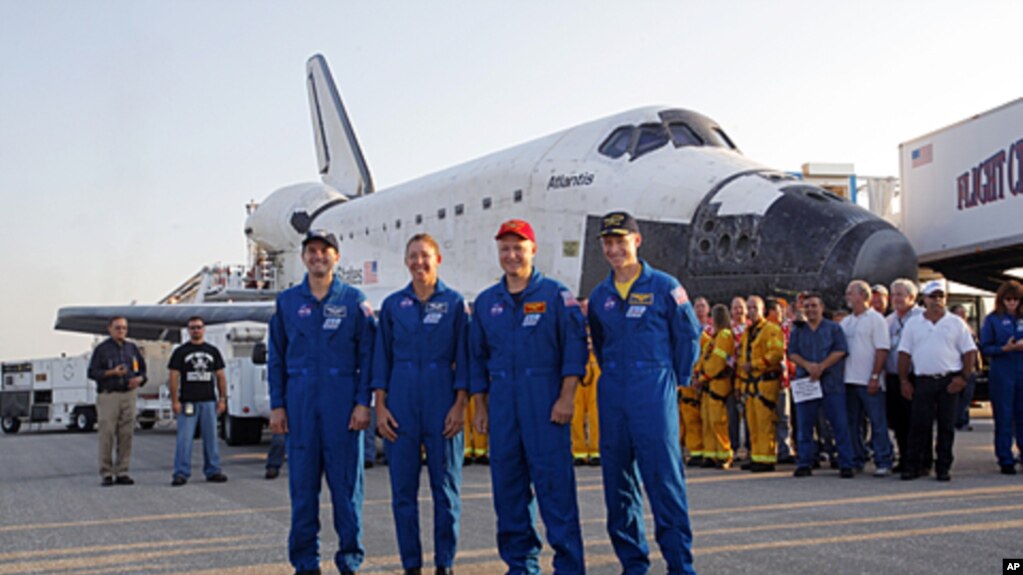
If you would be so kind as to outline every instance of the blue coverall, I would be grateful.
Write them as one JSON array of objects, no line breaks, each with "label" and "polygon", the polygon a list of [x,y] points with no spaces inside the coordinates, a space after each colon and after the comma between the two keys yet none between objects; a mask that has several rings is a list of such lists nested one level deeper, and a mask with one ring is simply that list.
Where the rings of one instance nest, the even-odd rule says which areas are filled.
[{"label": "blue coverall", "polygon": [[584,318],[577,300],[563,284],[534,272],[517,305],[503,279],[476,298],[470,330],[471,393],[489,393],[489,424],[492,488],[497,520],[498,550],[511,575],[540,573],[537,559],[543,545],[535,525],[535,503],[529,483],[533,483],[550,545],[555,550],[554,573],[567,575],[585,573],[569,425],[551,423],[551,412],[560,393],[564,376],[584,376],[588,355]]},{"label": "blue coverall", "polygon": [[393,443],[385,441],[390,472],[393,512],[402,564],[405,569],[422,567],[422,551],[420,538],[418,504],[419,480],[422,465],[420,446],[424,446],[434,506],[435,566],[451,568],[456,552],[461,503],[459,496],[464,445],[462,431],[450,439],[443,436],[445,419],[455,402],[457,390],[468,390],[468,317],[464,298],[439,280],[431,297],[424,303],[418,299],[411,284],[386,298],[381,307],[374,355],[372,388],[387,391],[386,406],[397,422],[397,439]]},{"label": "blue coverall", "polygon": [[624,301],[614,285],[613,273],[593,290],[589,300],[589,322],[594,350],[603,373],[598,385],[598,410],[600,425],[600,447],[609,537],[626,575],[646,574],[650,568],[649,549],[645,536],[640,478],[647,490],[656,525],[656,538],[671,574],[694,573],[690,522],[679,435],[677,386],[689,386],[693,367],[699,355],[700,326],[682,285],[674,278],[642,262],[642,270]]},{"label": "blue coverall", "polygon": [[984,355],[990,358],[989,373],[989,393],[992,404],[995,428],[994,433],[995,453],[1000,466],[1015,466],[1016,459],[1013,455],[1012,447],[1014,427],[1017,450],[1023,455],[1023,352],[1019,351],[1004,352],[1002,348],[1012,336],[1017,340],[1023,340],[1023,319],[1017,319],[1008,314],[992,313],[986,317],[981,331],[980,346]]},{"label": "blue coverall", "polygon": [[312,296],[307,277],[304,281],[278,295],[275,313],[270,322],[268,377],[272,409],[285,407],[288,420],[289,487],[292,506],[289,558],[296,571],[319,569],[319,503],[322,478],[325,473],[333,506],[334,526],[339,538],[339,549],[335,556],[336,566],[341,573],[356,572],[364,557],[361,541],[361,511],[363,496],[363,432],[348,430],[349,421],[356,404],[368,407],[370,398],[370,370],[375,331],[372,309],[361,291],[342,282],[335,277],[328,293],[322,301]]}]

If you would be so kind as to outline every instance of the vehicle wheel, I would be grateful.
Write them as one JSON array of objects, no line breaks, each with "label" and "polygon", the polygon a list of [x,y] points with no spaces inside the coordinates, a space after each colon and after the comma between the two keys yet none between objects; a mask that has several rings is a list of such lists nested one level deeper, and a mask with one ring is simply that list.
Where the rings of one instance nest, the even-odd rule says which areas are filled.
[{"label": "vehicle wheel", "polygon": [[143,420],[145,421],[139,421],[139,425],[141,429],[145,430],[149,430],[154,428],[155,424],[155,421],[147,420]]},{"label": "vehicle wheel", "polygon": [[4,433],[10,434],[14,434],[18,432],[21,426],[21,422],[19,418],[8,416],[2,417],[2,429]]},{"label": "vehicle wheel", "polygon": [[91,408],[85,408],[78,410],[74,417],[76,429],[82,432],[92,431],[96,422],[96,416],[95,411]]}]

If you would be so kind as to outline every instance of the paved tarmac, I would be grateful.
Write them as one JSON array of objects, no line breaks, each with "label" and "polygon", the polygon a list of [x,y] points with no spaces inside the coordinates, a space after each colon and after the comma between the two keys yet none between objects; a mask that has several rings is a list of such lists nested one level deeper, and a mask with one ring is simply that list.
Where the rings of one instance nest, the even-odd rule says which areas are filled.
[{"label": "paved tarmac", "polygon": [[[228,484],[206,484],[201,475],[201,450],[196,443],[193,479],[185,487],[170,488],[174,440],[173,428],[137,432],[132,470],[137,485],[101,488],[96,470],[96,434],[23,429],[18,435],[0,437],[0,575],[41,574],[291,574],[286,552],[290,510],[286,474],[274,482],[263,479],[264,446],[221,447]],[[700,573],[830,574],[931,573],[1001,574],[1001,558],[1023,556],[1023,475],[1002,476],[993,460],[991,420],[978,419],[972,432],[957,433],[953,481],[941,484],[930,477],[904,483],[897,478],[877,479],[868,472],[846,481],[830,468],[798,481],[791,476],[792,465],[773,473],[755,475],[743,471],[687,470],[697,569]],[[504,573],[495,546],[495,525],[487,467],[476,465],[465,468],[460,548],[455,568],[459,575]],[[401,573],[390,510],[387,467],[367,470],[363,536],[368,555],[361,573]],[[604,530],[604,509],[599,468],[576,468],[588,574],[609,575],[620,572]],[[331,558],[337,544],[326,494],[321,513],[325,573],[335,573]],[[432,548],[428,484],[423,473],[421,512],[425,551]],[[652,574],[666,572],[653,541]],[[544,573],[550,573],[550,549],[543,553]],[[654,537],[647,511],[648,539]]]}]

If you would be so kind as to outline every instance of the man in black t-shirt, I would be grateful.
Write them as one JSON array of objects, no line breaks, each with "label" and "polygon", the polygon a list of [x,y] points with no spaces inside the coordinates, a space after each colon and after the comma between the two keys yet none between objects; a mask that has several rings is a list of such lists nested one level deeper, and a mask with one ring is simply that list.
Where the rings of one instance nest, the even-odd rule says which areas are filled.
[{"label": "man in black t-shirt", "polygon": [[[191,474],[191,462],[192,446],[196,425],[199,425],[203,443],[204,465],[203,471],[207,481],[219,483],[228,481],[221,469],[217,436],[217,416],[226,410],[226,379],[224,371],[225,364],[218,348],[204,341],[204,320],[196,315],[188,320],[188,329],[190,340],[175,349],[169,362],[170,376],[170,392],[173,410],[177,417],[177,437],[172,486],[180,486],[186,483]],[[219,394],[219,400],[214,388],[214,380]]]}]

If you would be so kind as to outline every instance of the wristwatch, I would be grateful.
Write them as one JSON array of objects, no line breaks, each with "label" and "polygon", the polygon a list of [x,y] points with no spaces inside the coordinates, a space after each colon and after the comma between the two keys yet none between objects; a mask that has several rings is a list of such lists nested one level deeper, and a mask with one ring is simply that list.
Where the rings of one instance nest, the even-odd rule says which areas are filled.
[{"label": "wristwatch", "polygon": [[872,374],[870,378],[872,381],[877,380],[879,380],[880,376],[879,374],[875,373],[873,374]]}]

